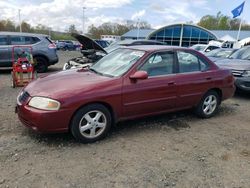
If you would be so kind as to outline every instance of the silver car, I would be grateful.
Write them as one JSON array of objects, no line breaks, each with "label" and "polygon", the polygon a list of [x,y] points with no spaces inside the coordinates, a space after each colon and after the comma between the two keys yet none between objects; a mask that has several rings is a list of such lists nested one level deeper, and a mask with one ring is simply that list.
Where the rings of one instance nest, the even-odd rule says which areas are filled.
[{"label": "silver car", "polygon": [[12,50],[13,46],[19,46],[17,45],[26,46],[32,46],[32,52],[34,59],[35,60],[37,64],[35,68],[36,68],[37,72],[46,72],[48,68],[48,66],[55,64],[58,62],[58,57],[56,53],[56,48],[55,44],[51,41],[47,35],[37,34],[28,33],[8,32],[0,32],[0,68],[2,67],[7,68],[12,66]]}]

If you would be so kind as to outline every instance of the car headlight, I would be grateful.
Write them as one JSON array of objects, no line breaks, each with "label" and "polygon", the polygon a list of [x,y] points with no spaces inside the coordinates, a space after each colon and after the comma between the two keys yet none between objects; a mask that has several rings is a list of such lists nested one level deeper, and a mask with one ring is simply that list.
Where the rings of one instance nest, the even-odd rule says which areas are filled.
[{"label": "car headlight", "polygon": [[49,111],[59,110],[60,106],[60,103],[57,101],[49,98],[41,97],[32,97],[28,104],[30,106],[38,109],[45,110],[51,110]]},{"label": "car headlight", "polygon": [[246,77],[250,77],[250,71],[249,70],[245,70],[242,75],[242,76]]}]

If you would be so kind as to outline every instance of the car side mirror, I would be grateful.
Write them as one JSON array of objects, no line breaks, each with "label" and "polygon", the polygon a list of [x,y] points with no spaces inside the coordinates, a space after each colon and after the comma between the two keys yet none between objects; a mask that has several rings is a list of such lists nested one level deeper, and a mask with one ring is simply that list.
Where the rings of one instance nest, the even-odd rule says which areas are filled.
[{"label": "car side mirror", "polygon": [[135,80],[139,80],[140,79],[141,80],[149,78],[148,77],[148,73],[145,71],[136,71],[134,74],[129,77],[130,79]]}]

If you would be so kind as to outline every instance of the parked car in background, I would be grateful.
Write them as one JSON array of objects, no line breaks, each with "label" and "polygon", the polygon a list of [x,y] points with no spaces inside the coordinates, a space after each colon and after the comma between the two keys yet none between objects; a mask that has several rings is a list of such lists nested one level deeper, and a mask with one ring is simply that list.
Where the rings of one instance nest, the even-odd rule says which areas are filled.
[{"label": "parked car in background", "polygon": [[236,80],[235,79],[235,84],[238,89],[246,92],[250,92],[250,46],[248,46],[240,49],[235,52],[227,58],[220,60],[214,62],[218,65],[218,66],[227,68],[232,70],[232,74],[233,74]]},{"label": "parked car in background", "polygon": [[214,62],[214,61],[218,61],[218,60],[227,58],[231,55],[236,51],[237,51],[237,49],[229,48],[217,48],[219,49],[215,49],[206,53],[203,54],[205,55],[211,60]]},{"label": "parked car in background", "polygon": [[91,65],[100,59],[107,54],[119,48],[127,46],[148,45],[164,45],[166,44],[158,41],[146,40],[127,40],[116,42],[113,43],[106,48],[104,48],[100,45],[94,40],[86,36],[77,34],[72,34],[72,36],[78,40],[82,45],[82,49],[81,51],[83,55],[83,56],[72,59],[65,63],[63,67],[63,70],[65,70],[73,68],[79,68]]},{"label": "parked car in background", "polygon": [[58,57],[56,53],[56,48],[55,44],[51,41],[47,35],[37,34],[28,33],[8,32],[0,32],[0,67],[2,67],[7,68],[12,67],[12,47],[18,45],[28,46],[32,46],[32,54],[34,58],[34,61],[38,62],[37,63],[36,67],[37,72],[46,72],[48,68],[48,66],[56,64],[58,61]]},{"label": "parked car in background", "polygon": [[110,44],[108,41],[99,39],[97,39],[93,40],[103,48],[105,48],[109,46]]},{"label": "parked car in background", "polygon": [[206,45],[207,44],[196,44],[190,47],[191,48],[198,51],[202,53],[208,52],[213,50],[216,49],[221,48],[219,46],[210,44]]},{"label": "parked car in background", "polygon": [[59,40],[56,44],[58,50],[76,50],[77,47],[74,45],[73,41],[67,40]]},{"label": "parked car in background", "polygon": [[54,73],[38,79],[27,85],[20,93],[17,98],[17,104],[16,111],[21,122],[28,127],[36,131],[43,132],[71,132],[75,138],[81,142],[94,142],[106,136],[112,125],[122,120],[131,119],[180,110],[194,108],[197,115],[203,118],[208,118],[213,116],[217,111],[219,106],[223,100],[233,96],[235,90],[234,79],[229,69],[221,69],[203,55],[193,50],[184,48],[160,46],[155,45],[153,46],[132,46],[118,49],[106,55],[92,66],[84,69],[75,69]]}]

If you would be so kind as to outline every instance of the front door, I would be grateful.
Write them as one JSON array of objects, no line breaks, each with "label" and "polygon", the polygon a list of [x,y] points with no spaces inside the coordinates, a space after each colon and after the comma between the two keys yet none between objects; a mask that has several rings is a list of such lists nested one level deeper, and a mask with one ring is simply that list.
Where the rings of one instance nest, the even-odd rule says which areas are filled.
[{"label": "front door", "polygon": [[128,78],[125,78],[123,86],[123,94],[122,98],[123,106],[123,115],[126,117],[130,117],[156,113],[167,111],[175,107],[176,97],[175,71],[174,60],[174,53],[169,51],[165,52],[161,52],[155,53],[148,58],[142,65],[137,68],[137,70],[142,70],[147,72],[149,77],[147,79],[134,81]]}]

